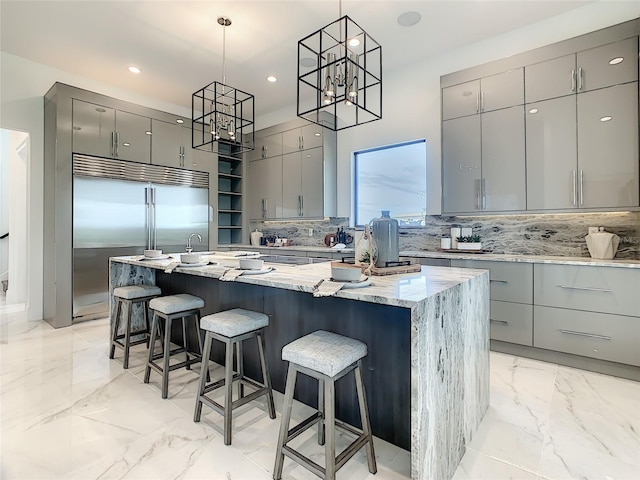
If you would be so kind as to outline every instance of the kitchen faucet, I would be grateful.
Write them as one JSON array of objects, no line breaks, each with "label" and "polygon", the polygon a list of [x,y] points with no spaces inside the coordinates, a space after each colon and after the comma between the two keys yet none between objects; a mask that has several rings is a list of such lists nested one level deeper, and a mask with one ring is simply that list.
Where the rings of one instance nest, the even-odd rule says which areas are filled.
[{"label": "kitchen faucet", "polygon": [[191,241],[192,237],[197,236],[200,243],[202,242],[202,238],[200,234],[196,233],[192,233],[188,238],[186,249],[187,253],[191,253],[193,249],[191,245]]}]

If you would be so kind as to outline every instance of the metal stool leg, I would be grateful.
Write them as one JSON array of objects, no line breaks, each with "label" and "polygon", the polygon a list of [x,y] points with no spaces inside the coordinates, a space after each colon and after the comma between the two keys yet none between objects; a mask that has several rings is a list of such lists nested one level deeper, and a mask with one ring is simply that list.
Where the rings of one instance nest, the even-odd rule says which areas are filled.
[{"label": "metal stool leg", "polygon": [[370,473],[375,474],[377,471],[377,467],[373,442],[369,418],[368,408],[366,398],[366,394],[361,371],[361,361],[358,361],[357,366],[354,371],[361,419],[363,433],[368,436],[368,441],[365,448],[367,457],[368,466]]},{"label": "metal stool leg", "polygon": [[236,359],[237,371],[239,374],[240,381],[238,383],[238,390],[239,398],[244,398],[244,385],[242,380],[244,377],[242,340],[235,343],[236,349]]},{"label": "metal stool leg", "polygon": [[212,339],[211,335],[206,333],[204,345],[202,352],[202,363],[199,383],[199,387],[194,414],[194,422],[199,422],[201,418],[202,404],[201,396],[204,395],[207,378],[209,374],[209,362]]},{"label": "metal stool leg", "polygon": [[264,350],[265,350],[263,329],[256,334],[262,371],[263,383],[268,390],[267,401],[267,406],[271,420],[276,418],[274,402],[273,397],[271,380],[267,362]]},{"label": "metal stool leg", "polygon": [[148,358],[145,370],[144,383],[149,383],[151,368],[150,364],[153,360],[156,338],[157,340],[157,333],[159,330],[158,320],[158,316],[156,312],[154,312],[152,323],[151,336],[150,343],[150,347],[148,351]]},{"label": "metal stool leg", "polygon": [[121,306],[122,302],[120,298],[117,298],[117,301],[115,314],[114,325],[112,334],[110,351],[109,358],[113,359],[115,354],[116,342],[117,333],[120,325],[120,318]]},{"label": "metal stool leg", "polygon": [[128,370],[129,356],[130,350],[131,328],[131,323],[133,304],[130,300],[126,302],[127,310],[127,314],[125,322],[125,332],[124,355],[124,359],[123,368]]},{"label": "metal stool leg", "polygon": [[319,383],[324,383],[324,398],[325,409],[324,414],[325,436],[325,480],[335,480],[336,472],[335,443],[335,382],[332,380],[328,380]]},{"label": "metal stool leg", "polygon": [[[186,317],[182,317],[180,320],[182,324],[182,329],[183,335],[182,342],[185,349],[186,360],[188,363],[189,359],[189,355],[187,345],[188,345],[187,336],[187,331],[186,327],[187,319]],[[187,363],[186,367],[187,371],[191,369],[191,365]]]},{"label": "metal stool leg", "polygon": [[149,315],[149,300],[146,300],[143,304],[142,306],[144,310],[144,318],[147,336],[147,340],[146,345],[149,349],[151,332],[150,326]]},{"label": "metal stool leg", "polygon": [[168,397],[169,365],[171,347],[170,343],[171,329],[171,315],[168,315],[165,319],[165,335],[163,357],[162,387],[162,398],[165,399]]},{"label": "metal stool leg", "polygon": [[231,445],[232,411],[232,400],[233,378],[233,343],[229,341],[226,344],[225,378],[225,394],[224,417],[224,441],[225,445]]},{"label": "metal stool leg", "polygon": [[292,408],[293,398],[296,382],[297,370],[291,363],[288,368],[282,416],[277,447],[275,465],[273,475],[274,480],[281,480],[284,460],[283,448],[287,440]]},{"label": "metal stool leg", "polygon": [[324,383],[322,379],[318,379],[318,411],[321,417],[321,421],[318,424],[318,445],[325,445],[325,433],[326,429],[325,422],[325,410],[324,387]]}]

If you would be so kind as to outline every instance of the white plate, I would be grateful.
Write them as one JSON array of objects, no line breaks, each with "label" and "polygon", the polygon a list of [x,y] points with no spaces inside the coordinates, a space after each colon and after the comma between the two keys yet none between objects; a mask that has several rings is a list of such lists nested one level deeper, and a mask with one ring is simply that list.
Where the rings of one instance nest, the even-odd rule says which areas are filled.
[{"label": "white plate", "polygon": [[372,280],[368,277],[367,279],[356,282],[336,282],[330,279],[329,281],[331,282],[340,283],[344,283],[344,285],[341,289],[348,289],[361,288],[369,286],[373,284]]},{"label": "white plate", "polygon": [[209,261],[200,261],[202,262],[194,263],[182,263],[182,262],[177,266],[182,267],[199,267],[204,266],[209,264]]},{"label": "white plate", "polygon": [[156,257],[152,257],[142,256],[144,257],[140,260],[164,260],[170,258],[171,258],[168,254],[164,254]]},{"label": "white plate", "polygon": [[252,275],[268,273],[276,269],[272,267],[266,267],[259,270],[252,270],[248,269],[243,271],[242,275]]}]

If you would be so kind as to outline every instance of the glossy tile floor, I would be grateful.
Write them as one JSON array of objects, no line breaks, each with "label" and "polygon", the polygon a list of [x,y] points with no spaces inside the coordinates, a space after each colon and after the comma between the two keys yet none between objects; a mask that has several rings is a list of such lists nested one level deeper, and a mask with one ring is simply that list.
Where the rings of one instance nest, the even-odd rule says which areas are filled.
[{"label": "glossy tile floor", "polygon": [[[238,409],[234,419],[233,445],[227,448],[222,441],[222,418],[205,407],[201,423],[192,422],[198,369],[172,372],[168,400],[160,399],[158,374],[152,373],[150,385],[143,384],[144,346],[133,347],[130,370],[122,370],[122,354],[118,350],[115,360],[108,360],[108,320],[104,319],[55,330],[43,322],[26,322],[20,307],[0,305],[0,349],[1,397],[0,476],[3,480],[44,479],[271,479],[279,420],[269,420],[263,400]],[[453,478],[457,480],[468,479],[640,479],[640,383],[497,353],[491,353],[491,406]],[[377,439],[378,475],[369,475],[363,451],[338,472],[338,479],[404,479],[409,477],[409,453]],[[320,462],[323,454],[311,430],[295,441]],[[311,479],[318,478],[286,459],[284,474],[285,479]],[[297,403],[294,414],[299,421],[310,410]],[[276,409],[281,410],[282,395],[276,393]]]}]

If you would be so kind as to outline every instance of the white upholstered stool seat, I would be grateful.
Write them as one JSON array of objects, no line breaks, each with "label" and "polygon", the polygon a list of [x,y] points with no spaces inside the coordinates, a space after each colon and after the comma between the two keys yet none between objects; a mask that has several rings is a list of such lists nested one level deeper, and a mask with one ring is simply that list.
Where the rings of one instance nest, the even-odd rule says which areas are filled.
[{"label": "white upholstered stool seat", "polygon": [[129,299],[136,299],[144,297],[161,295],[161,290],[159,287],[151,285],[134,285],[128,286],[116,287],[113,291],[113,295],[120,298]]},{"label": "white upholstered stool seat", "polygon": [[185,311],[203,308],[204,306],[204,301],[202,298],[188,294],[177,294],[174,295],[159,297],[152,300],[149,305],[150,309],[166,314],[172,314]]},{"label": "white upholstered stool seat", "polygon": [[[129,359],[130,347],[138,344],[145,343],[148,347],[150,336],[150,330],[148,310],[148,303],[155,297],[162,294],[159,287],[151,285],[131,285],[113,288],[113,297],[115,304],[115,313],[112,323],[111,344],[109,358],[113,359],[115,355],[115,351],[116,347],[123,349],[124,353],[123,368],[128,369]],[[132,324],[132,315],[134,308],[139,305],[142,310],[144,325],[142,329],[134,330]],[[124,321],[124,333],[119,333],[123,315],[125,316]],[[141,338],[131,339],[132,335],[138,337],[143,334],[145,336]],[[122,310],[126,309],[126,315]]]},{"label": "white upholstered stool seat", "polygon": [[[361,448],[365,448],[370,473],[375,474],[377,469],[365,391],[362,375],[362,360],[367,354],[367,346],[363,342],[330,332],[320,330],[297,339],[282,348],[282,359],[289,362],[281,423],[273,475],[274,480],[281,480],[285,455],[325,480],[335,480],[337,471]],[[360,430],[335,418],[335,382],[353,370],[362,426]],[[289,430],[296,379],[299,372],[318,380],[318,411]],[[325,446],[325,468],[288,444],[293,439],[318,422],[318,443]],[[335,446],[336,428],[355,436],[355,440],[336,457]]]},{"label": "white upholstered stool seat", "polygon": [[237,308],[205,316],[201,318],[200,325],[201,329],[219,334],[228,337],[233,337],[265,327],[269,325],[269,318],[266,314],[239,308]]},{"label": "white upholstered stool seat", "polygon": [[[224,419],[224,441],[226,445],[230,445],[232,440],[232,410],[261,396],[265,396],[270,418],[275,419],[275,410],[270,377],[265,352],[264,330],[269,324],[269,316],[264,313],[238,308],[201,317],[200,325],[202,330],[206,331],[203,354],[203,360],[199,386],[194,414],[194,422],[200,422],[203,403],[222,415]],[[257,338],[257,343],[262,375],[262,384],[245,375],[242,349],[243,341],[250,338]],[[225,377],[207,385],[206,376],[212,342],[213,338],[225,344]],[[224,406],[205,395],[212,391],[224,387],[225,395]],[[233,401],[233,381],[239,381],[239,398]],[[245,396],[244,389],[245,385],[251,387],[254,391]],[[234,347],[236,351],[236,372],[234,372],[233,363]]]},{"label": "white upholstered stool seat", "polygon": [[[201,333],[199,326],[200,310],[206,304],[202,298],[188,294],[176,294],[155,298],[149,302],[149,307],[153,312],[149,352],[145,370],[144,383],[149,383],[151,370],[158,372],[162,375],[161,398],[168,398],[169,372],[184,367],[189,371],[192,364],[201,362],[203,349]],[[193,319],[194,330],[196,331],[200,353],[189,352],[188,344],[187,319]],[[182,346],[177,349],[171,350],[171,340],[172,324],[174,320],[180,321],[182,325]],[[154,352],[156,338],[162,338],[161,323],[164,319],[164,340],[162,344],[162,352],[158,353]],[[187,360],[170,366],[170,357],[184,352]],[[155,361],[162,359],[162,364]]]}]

